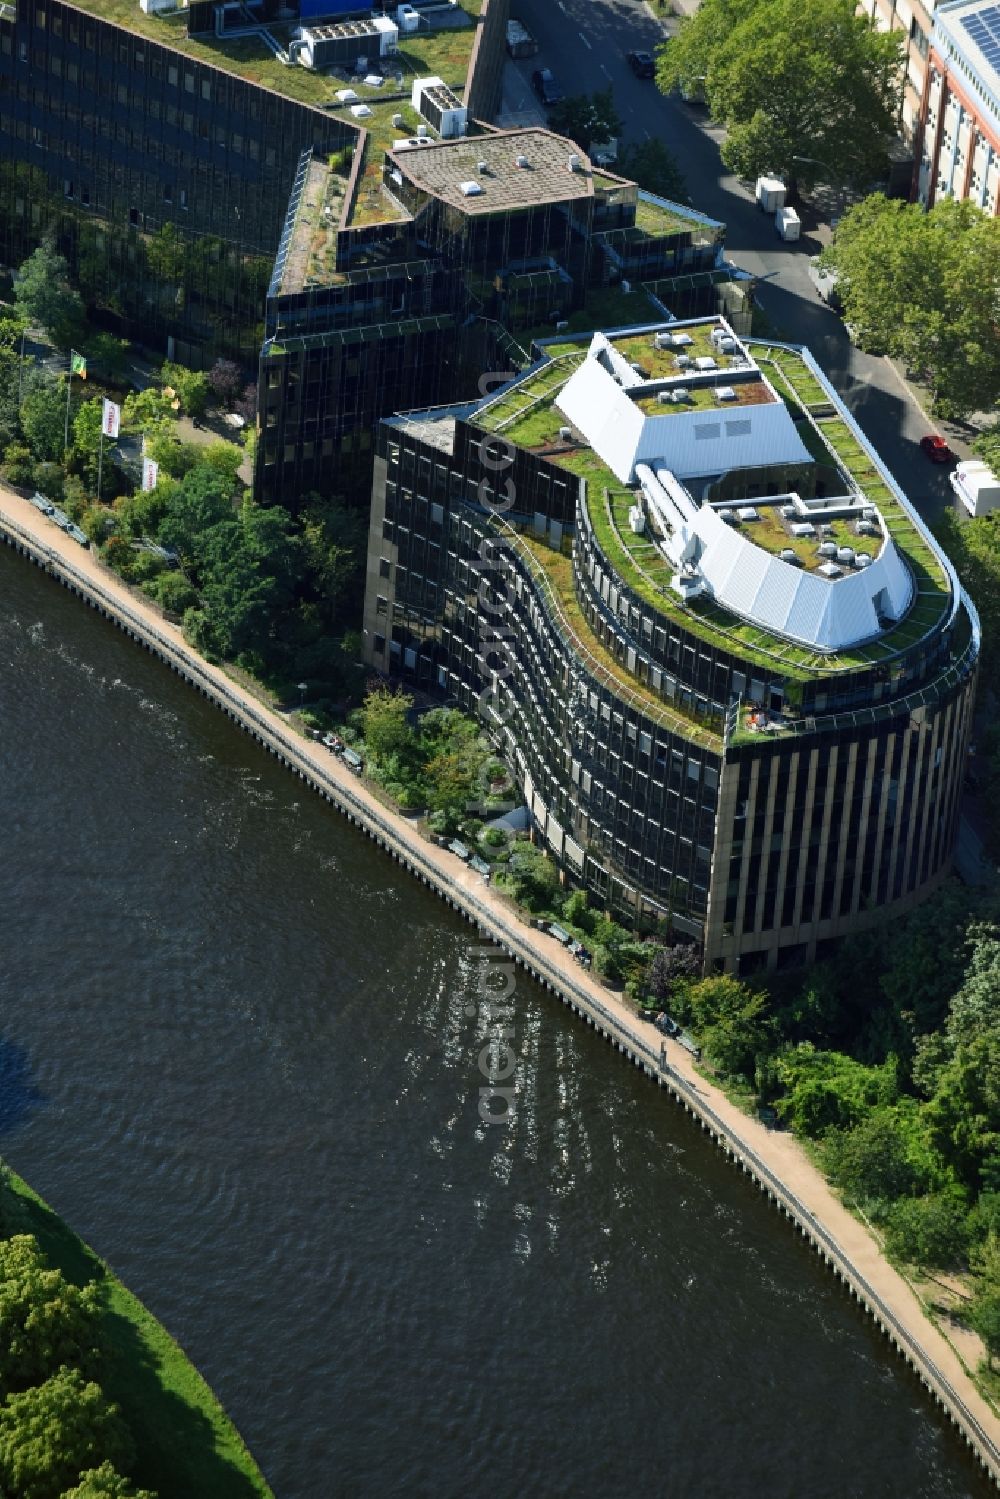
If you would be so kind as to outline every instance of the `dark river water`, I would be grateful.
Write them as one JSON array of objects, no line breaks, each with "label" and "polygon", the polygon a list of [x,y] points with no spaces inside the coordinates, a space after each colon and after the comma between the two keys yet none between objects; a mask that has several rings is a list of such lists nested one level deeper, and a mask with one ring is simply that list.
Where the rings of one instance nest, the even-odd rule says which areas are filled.
[{"label": "dark river water", "polygon": [[513,1020],[518,1106],[513,1126],[484,1126],[478,1112],[485,1020],[476,1003],[484,962],[468,929],[165,670],[12,554],[0,548],[0,922],[0,1151],[116,1269],[177,1337],[216,1388],[281,1499],[360,1495],[495,1496],[977,1496],[991,1492],[955,1435],[810,1252],[665,1097],[526,978],[518,977]]}]

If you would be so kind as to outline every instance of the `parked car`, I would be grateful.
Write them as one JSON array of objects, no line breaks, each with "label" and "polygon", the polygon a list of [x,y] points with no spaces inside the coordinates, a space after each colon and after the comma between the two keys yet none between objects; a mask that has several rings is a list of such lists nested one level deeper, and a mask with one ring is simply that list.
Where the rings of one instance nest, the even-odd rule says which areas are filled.
[{"label": "parked car", "polygon": [[653,79],[655,75],[655,57],[647,51],[629,51],[627,55],[627,61],[632,71],[637,78],[644,79]]},{"label": "parked car", "polygon": [[940,464],[952,462],[957,457],[944,438],[935,434],[928,434],[920,439],[919,445],[922,451],[933,463]]},{"label": "parked car", "polygon": [[539,48],[537,42],[519,18],[511,17],[507,24],[506,33],[506,45],[508,53],[512,58],[521,58],[531,56],[538,52]]},{"label": "parked car", "polygon": [[542,104],[548,107],[562,100],[563,94],[557,83],[553,74],[549,68],[536,69],[532,74],[531,83],[534,91]]}]

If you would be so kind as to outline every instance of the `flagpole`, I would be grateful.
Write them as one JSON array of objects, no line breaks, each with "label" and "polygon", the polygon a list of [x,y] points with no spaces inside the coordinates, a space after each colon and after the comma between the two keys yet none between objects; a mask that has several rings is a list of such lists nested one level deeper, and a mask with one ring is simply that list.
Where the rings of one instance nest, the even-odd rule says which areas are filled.
[{"label": "flagpole", "polygon": [[68,449],[69,443],[68,438],[69,426],[71,387],[73,372],[73,351],[71,348],[70,353],[69,376],[67,384],[67,397],[64,440],[64,451]]},{"label": "flagpole", "polygon": [[97,489],[97,499],[99,503],[101,498],[102,474],[103,452],[103,442],[104,438],[103,421],[100,435],[99,454],[98,484]]}]

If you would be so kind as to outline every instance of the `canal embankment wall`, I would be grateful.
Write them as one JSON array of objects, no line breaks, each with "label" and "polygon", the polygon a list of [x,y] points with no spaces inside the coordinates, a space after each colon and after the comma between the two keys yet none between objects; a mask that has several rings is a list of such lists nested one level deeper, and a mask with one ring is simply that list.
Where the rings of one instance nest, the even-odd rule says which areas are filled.
[{"label": "canal embankment wall", "polygon": [[[80,598],[194,688],[467,921],[675,1099],[810,1244],[888,1340],[964,1438],[996,1486],[1000,1487],[1000,1424],[960,1365],[952,1348],[912,1301],[918,1324],[899,1314],[798,1191],[750,1145],[731,1115],[738,1113],[716,1089],[664,1061],[661,1049],[650,1045],[629,1013],[598,993],[596,981],[568,970],[571,961],[561,948],[550,956],[540,949],[539,936],[488,894],[482,880],[453,856],[427,843],[413,825],[380,805],[337,759],[324,766],[312,744],[194,651],[175,628],[149,615],[112,574],[103,579],[91,555],[82,553],[79,567],[64,552],[0,509],[0,539]],[[883,1260],[879,1268],[905,1286],[903,1279]],[[950,1353],[959,1369],[948,1372],[943,1366]],[[927,1343],[939,1343],[936,1357]]]}]

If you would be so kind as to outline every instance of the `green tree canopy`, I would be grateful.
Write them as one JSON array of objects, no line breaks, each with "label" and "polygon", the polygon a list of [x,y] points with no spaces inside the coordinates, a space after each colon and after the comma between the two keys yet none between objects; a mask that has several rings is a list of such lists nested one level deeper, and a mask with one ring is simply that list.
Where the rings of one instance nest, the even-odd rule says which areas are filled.
[{"label": "green tree canopy", "polygon": [[80,1288],[66,1281],[61,1271],[49,1267],[35,1239],[29,1235],[18,1235],[0,1241],[0,1390],[5,1393],[40,1383],[64,1363],[91,1369],[97,1358],[98,1293],[94,1285]]},{"label": "green tree canopy", "polygon": [[994,405],[1000,397],[1000,340],[997,336],[996,309],[1000,302],[1000,222],[985,215],[972,202],[943,198],[930,211],[876,194],[851,208],[841,221],[832,245],[824,253],[822,261],[838,274],[837,286],[847,320],[858,329],[859,340],[901,359],[931,385],[936,411],[958,417]]},{"label": "green tree canopy", "polygon": [[407,718],[415,703],[412,695],[378,684],[370,689],[365,697],[361,712],[362,731],[365,743],[371,753],[379,758],[408,751],[415,746],[416,736]]},{"label": "green tree canopy", "polygon": [[871,1108],[894,1103],[898,1092],[895,1058],[878,1067],[868,1067],[839,1052],[819,1050],[810,1043],[802,1043],[776,1058],[776,1070],[787,1091],[779,1104],[779,1111],[797,1131],[812,1137],[820,1137],[829,1129],[853,1128]]},{"label": "green tree canopy", "polygon": [[622,132],[623,126],[614,104],[613,88],[609,87],[590,95],[571,96],[559,101],[549,110],[548,125],[551,130],[567,137],[587,152],[591,144],[598,145],[617,138]]},{"label": "green tree canopy", "polygon": [[20,409],[20,419],[22,430],[34,457],[40,461],[58,461],[64,457],[66,415],[66,393],[64,381],[57,381],[50,376],[33,373],[26,382]]},{"label": "green tree canopy", "polygon": [[80,1473],[78,1484],[62,1495],[60,1499],[157,1499],[152,1491],[136,1488],[130,1479],[123,1477],[109,1460],[99,1466]]},{"label": "green tree canopy", "polygon": [[690,200],[684,176],[676,158],[659,138],[654,137],[647,141],[629,144],[619,155],[617,171],[636,182],[640,188],[658,196],[677,202],[687,204]]},{"label": "green tree canopy", "polygon": [[9,1397],[0,1409],[0,1481],[19,1499],[58,1499],[84,1472],[108,1460],[118,1468],[129,1467],[133,1451],[130,1437],[115,1406],[108,1401],[97,1384],[87,1381],[79,1371],[63,1368],[41,1384]]},{"label": "green tree canopy", "polygon": [[[767,171],[780,172],[789,182],[823,180],[867,186],[885,170],[886,144],[894,132],[902,79],[902,54],[899,33],[879,33],[867,17],[857,16],[853,0],[811,0],[806,23],[799,0],[704,0],[692,18],[682,20],[677,34],[660,52],[657,79],[664,92],[681,86],[692,92],[702,87],[714,117],[726,126],[727,138],[721,152],[726,165],[746,179]],[[800,157],[811,158],[824,164],[818,167]]]},{"label": "green tree canopy", "polygon": [[62,346],[66,347],[82,334],[85,323],[83,301],[70,283],[68,266],[65,258],[56,252],[52,241],[46,241],[21,265],[16,274],[14,285],[16,306],[30,324],[42,327]]}]

